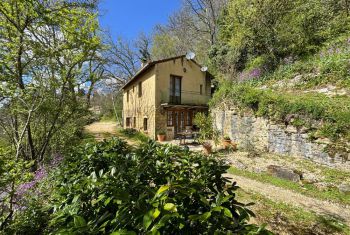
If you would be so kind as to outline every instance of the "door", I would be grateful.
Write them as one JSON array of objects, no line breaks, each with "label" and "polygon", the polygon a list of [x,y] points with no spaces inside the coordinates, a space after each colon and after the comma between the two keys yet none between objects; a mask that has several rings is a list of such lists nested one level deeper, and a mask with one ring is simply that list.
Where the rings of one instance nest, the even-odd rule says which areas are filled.
[{"label": "door", "polygon": [[175,135],[180,132],[185,131],[185,118],[186,112],[184,111],[174,111],[174,129]]}]

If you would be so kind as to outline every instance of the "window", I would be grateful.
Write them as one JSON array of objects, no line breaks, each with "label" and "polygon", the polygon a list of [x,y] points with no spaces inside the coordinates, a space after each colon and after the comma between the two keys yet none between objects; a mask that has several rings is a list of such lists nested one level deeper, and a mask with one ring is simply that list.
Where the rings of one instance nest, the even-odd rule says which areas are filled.
[{"label": "window", "polygon": [[181,77],[177,76],[175,76],[171,75],[170,80],[170,103],[175,104],[180,104],[181,102]]},{"label": "window", "polygon": [[200,95],[204,94],[203,93],[203,85],[201,83],[200,88]]},{"label": "window", "polygon": [[138,87],[138,97],[141,97],[142,95],[142,82],[139,82]]},{"label": "window", "polygon": [[173,111],[168,111],[167,114],[167,126],[173,126]]},{"label": "window", "polygon": [[133,127],[136,128],[136,117],[134,117],[133,120]]},{"label": "window", "polygon": [[129,102],[129,89],[127,92],[127,102]]},{"label": "window", "polygon": [[126,127],[130,127],[130,117],[127,117],[126,120]]},{"label": "window", "polygon": [[144,117],[143,122],[144,131],[147,131],[148,129],[148,120],[149,119],[145,118]]}]

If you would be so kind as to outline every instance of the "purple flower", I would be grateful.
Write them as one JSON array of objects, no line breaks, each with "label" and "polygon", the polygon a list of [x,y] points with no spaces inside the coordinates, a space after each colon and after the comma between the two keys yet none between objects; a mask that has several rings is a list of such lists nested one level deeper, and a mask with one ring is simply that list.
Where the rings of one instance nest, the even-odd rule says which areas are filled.
[{"label": "purple flower", "polygon": [[34,179],[35,181],[39,181],[46,177],[47,176],[47,172],[46,171],[43,167],[40,167],[35,173]]},{"label": "purple flower", "polygon": [[256,68],[252,70],[252,72],[251,70],[249,74],[251,78],[256,78],[261,76],[262,72],[260,68]]}]

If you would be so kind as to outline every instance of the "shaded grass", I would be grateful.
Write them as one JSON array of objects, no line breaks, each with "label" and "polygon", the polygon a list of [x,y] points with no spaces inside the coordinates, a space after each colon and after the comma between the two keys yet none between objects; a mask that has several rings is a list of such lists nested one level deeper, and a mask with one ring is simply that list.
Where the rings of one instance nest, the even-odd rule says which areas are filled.
[{"label": "shaded grass", "polygon": [[328,200],[339,203],[350,205],[350,197],[345,195],[346,194],[339,192],[338,188],[332,187],[334,188],[328,188],[327,190],[323,191],[320,190],[315,186],[311,184],[305,184],[301,185],[301,184],[282,179],[274,177],[265,173],[256,173],[243,170],[234,167],[230,167],[228,171],[230,173],[241,176],[256,180],[257,181],[274,185],[283,188],[291,190],[304,195],[317,198],[323,200]]},{"label": "shaded grass", "polygon": [[257,203],[251,208],[255,211],[257,223],[265,223],[276,233],[283,231],[284,232],[290,232],[294,234],[318,234],[317,231],[321,234],[331,234],[335,233],[346,234],[350,233],[349,227],[341,221],[335,218],[319,215],[313,212],[304,210],[300,208],[279,202],[273,201],[257,193],[248,192],[244,190],[240,189],[237,192],[237,200],[247,203],[253,201]]},{"label": "shaded grass", "polygon": [[143,142],[147,142],[150,138],[146,135],[134,129],[120,129],[116,132],[118,132],[118,134],[126,138],[136,141]]}]

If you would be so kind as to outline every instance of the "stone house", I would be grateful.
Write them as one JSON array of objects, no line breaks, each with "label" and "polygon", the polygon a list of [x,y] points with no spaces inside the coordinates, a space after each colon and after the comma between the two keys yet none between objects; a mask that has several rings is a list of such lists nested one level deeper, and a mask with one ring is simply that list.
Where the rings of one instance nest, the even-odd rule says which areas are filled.
[{"label": "stone house", "polygon": [[146,134],[151,138],[155,139],[157,134],[161,131],[165,132],[168,140],[172,139],[180,132],[193,127],[193,117],[198,112],[208,112],[208,102],[211,97],[212,92],[211,75],[196,62],[193,60],[188,60],[184,55],[176,57],[150,62],[143,66],[123,87],[123,124],[124,128],[133,128]]}]

